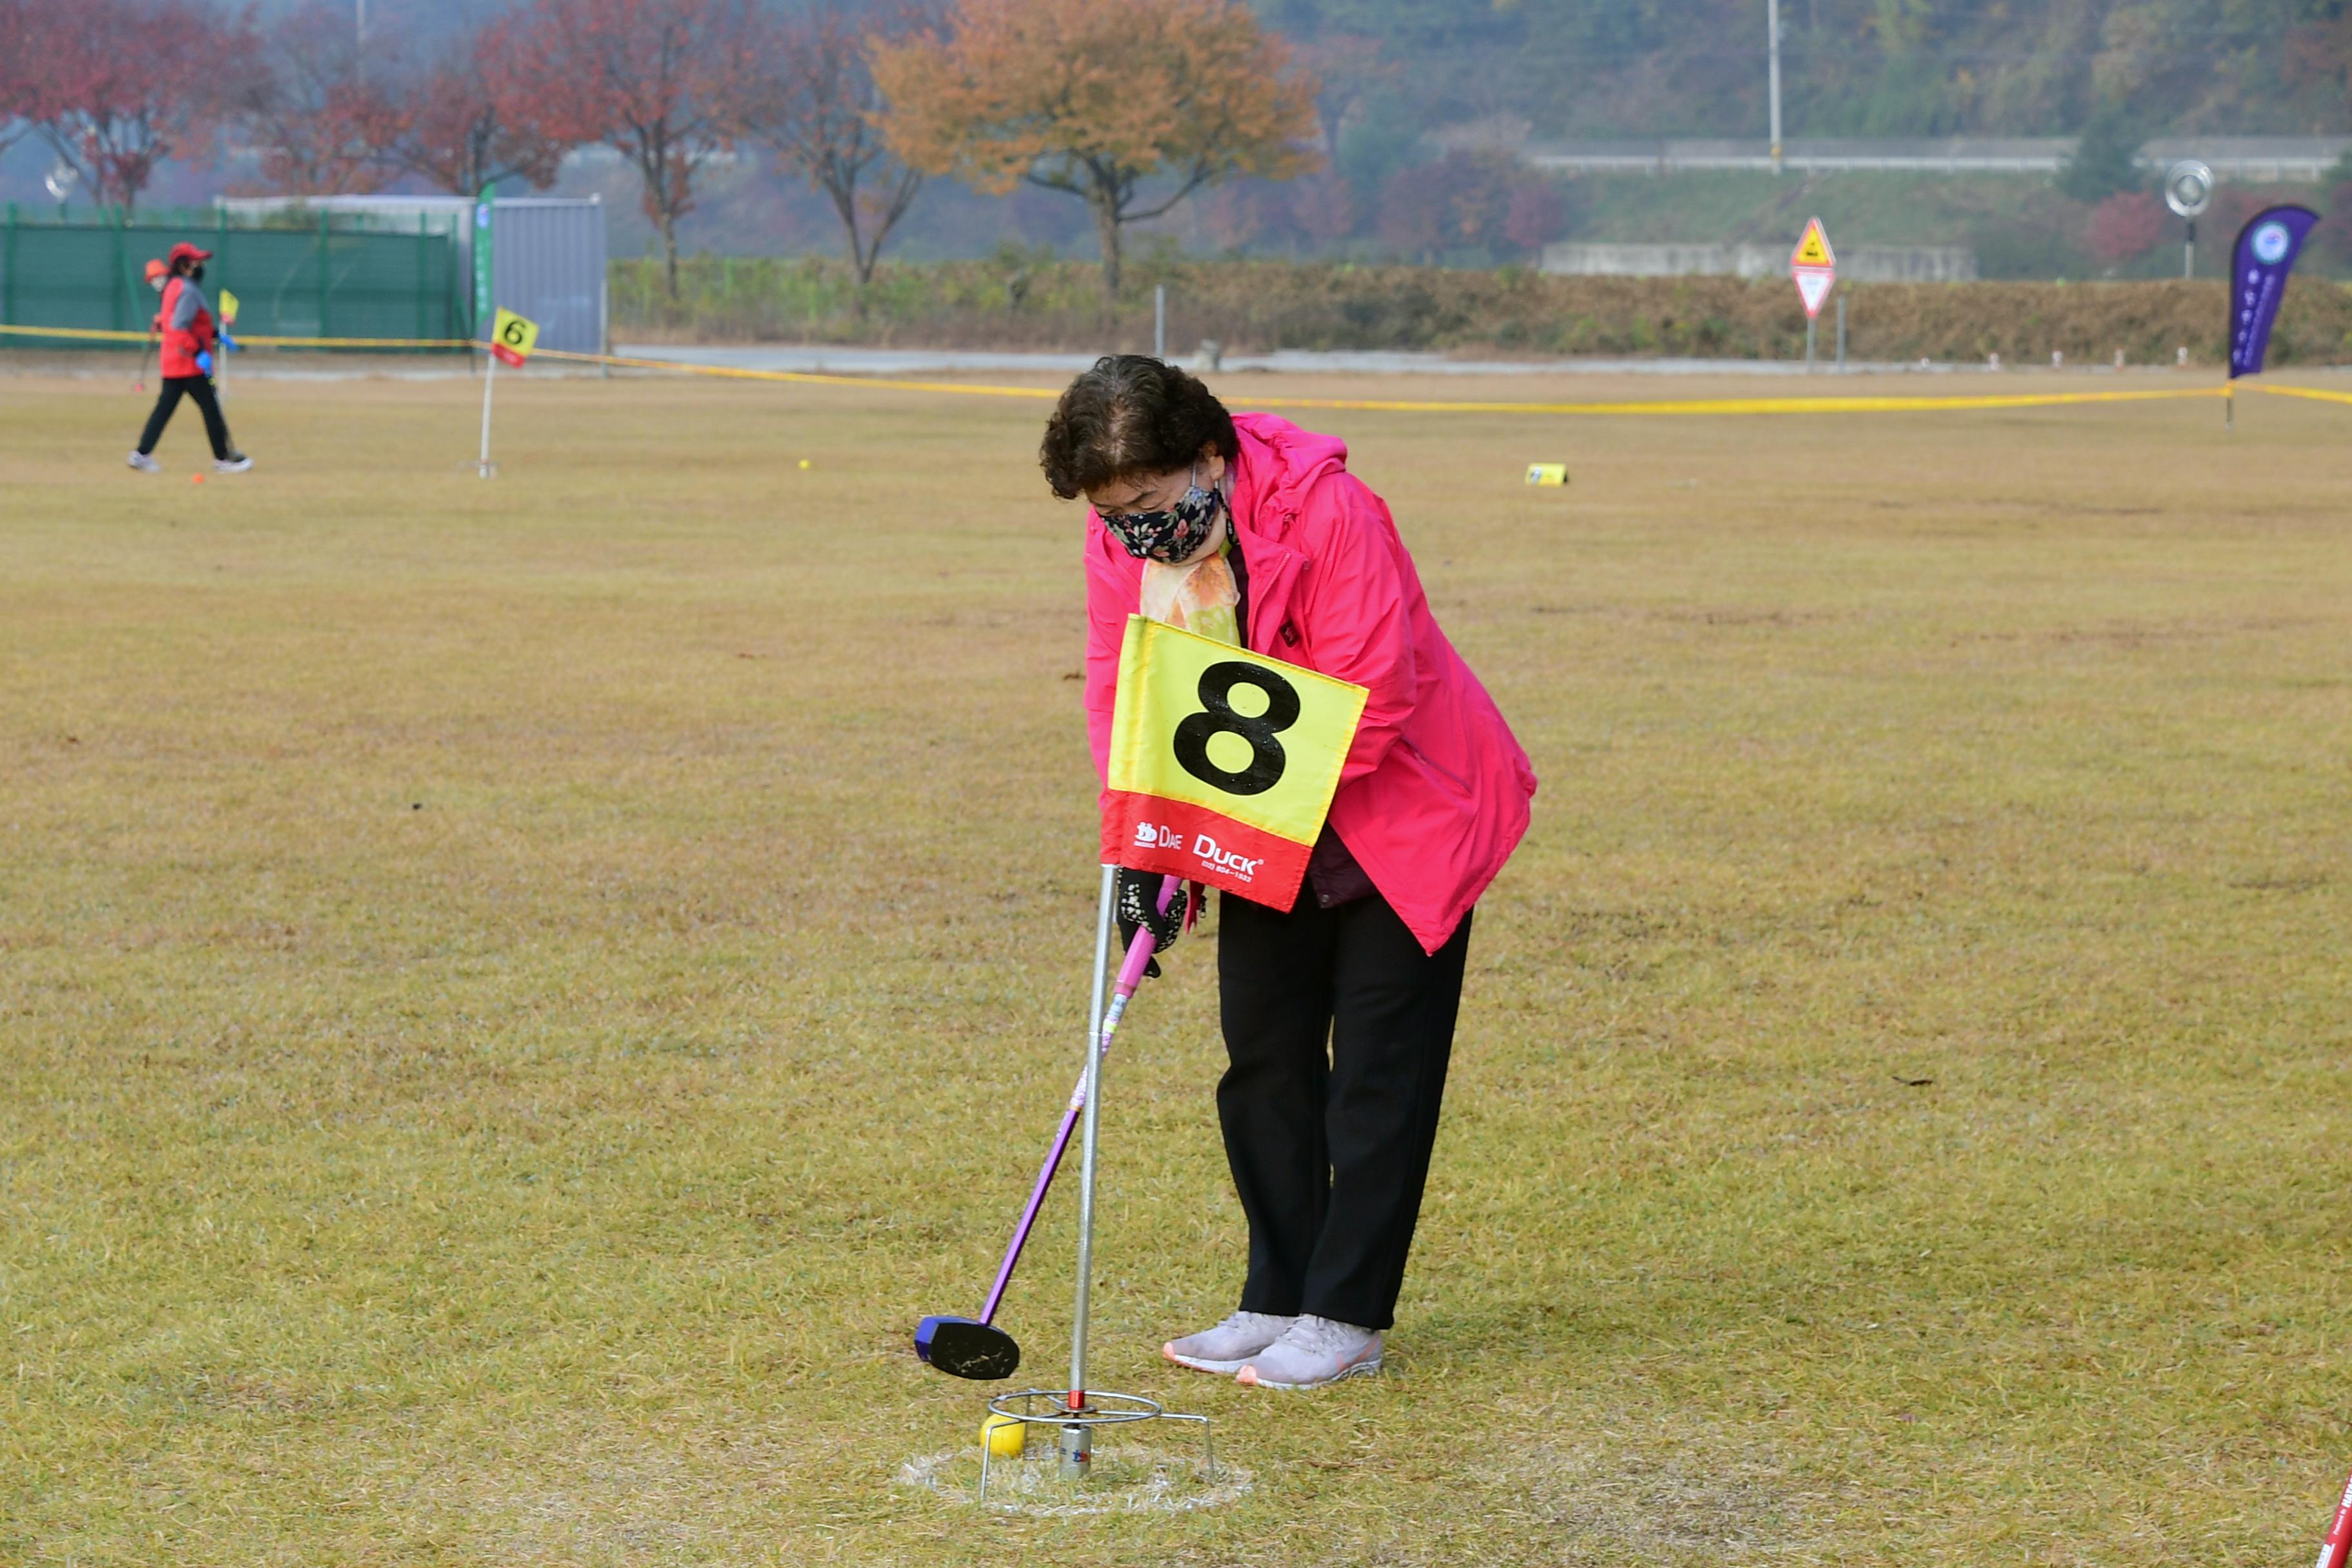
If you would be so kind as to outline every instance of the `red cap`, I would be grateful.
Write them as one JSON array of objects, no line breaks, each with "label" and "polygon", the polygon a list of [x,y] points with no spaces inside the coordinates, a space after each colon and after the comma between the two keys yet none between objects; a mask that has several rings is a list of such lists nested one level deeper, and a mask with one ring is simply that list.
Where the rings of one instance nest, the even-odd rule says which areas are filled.
[{"label": "red cap", "polygon": [[144,275],[149,281],[165,274],[168,270],[166,263],[159,258],[152,258],[145,263]]},{"label": "red cap", "polygon": [[167,265],[175,268],[183,260],[197,261],[209,259],[214,253],[203,249],[189,242],[182,242],[173,247],[167,256]]}]

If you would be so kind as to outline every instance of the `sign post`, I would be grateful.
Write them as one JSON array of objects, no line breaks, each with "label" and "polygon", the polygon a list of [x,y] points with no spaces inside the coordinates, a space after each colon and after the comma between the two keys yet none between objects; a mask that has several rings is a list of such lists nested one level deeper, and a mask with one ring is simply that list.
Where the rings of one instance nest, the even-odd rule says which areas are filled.
[{"label": "sign post", "polygon": [[497,363],[503,363],[520,370],[535,344],[539,330],[535,322],[501,308],[495,312],[489,352],[490,361],[486,372],[478,478],[495,478],[496,467],[489,458],[492,400]]},{"label": "sign post", "polygon": [[1808,223],[1790,258],[1790,270],[1807,315],[1807,370],[1810,374],[1814,369],[1817,318],[1835,282],[1836,268],[1834,256],[1820,219],[1815,216]]},{"label": "sign post", "polygon": [[1137,616],[1128,620],[1121,653],[1108,762],[1101,859],[1129,868],[1181,876],[1276,909],[1288,909],[1302,881],[1369,695],[1364,688]]}]

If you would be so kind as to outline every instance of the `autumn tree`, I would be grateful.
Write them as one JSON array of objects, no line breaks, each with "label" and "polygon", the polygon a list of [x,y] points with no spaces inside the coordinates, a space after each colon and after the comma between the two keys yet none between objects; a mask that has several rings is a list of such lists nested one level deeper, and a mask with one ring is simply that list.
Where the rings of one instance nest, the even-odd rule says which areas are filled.
[{"label": "autumn tree", "polygon": [[[850,258],[862,291],[892,230],[905,216],[921,185],[923,174],[893,156],[879,130],[880,101],[869,64],[869,39],[878,35],[854,26],[839,10],[829,7],[813,18],[777,35],[768,84],[752,118],[758,132],[776,147],[780,161],[801,174],[831,202],[844,226]],[[902,8],[887,16],[880,37],[909,31],[913,12]]]},{"label": "autumn tree", "polygon": [[[243,24],[223,24],[193,0],[79,0],[47,10],[40,64],[51,85],[39,124],[44,138],[89,186],[95,201],[132,206],[162,162],[194,146],[219,110],[218,62],[252,55],[254,40]],[[45,0],[33,0],[36,10],[47,8]]]},{"label": "autumn tree", "polygon": [[227,64],[232,75],[227,89],[233,110],[258,152],[263,177],[278,191],[310,195],[376,189],[392,172],[381,141],[386,100],[362,75],[362,52],[348,11],[325,0],[311,2],[275,20],[262,37],[260,52]]},{"label": "autumn tree", "polygon": [[1314,83],[1291,68],[1286,44],[1263,29],[1242,0],[959,0],[945,34],[934,29],[873,47],[873,71],[888,107],[884,124],[888,143],[911,168],[955,175],[999,195],[1024,182],[1085,200],[1100,246],[1107,302],[1118,297],[1123,226],[1161,215],[1201,188],[1240,174],[1286,180],[1316,167]]},{"label": "autumn tree", "polygon": [[45,7],[37,9],[34,0],[0,0],[0,153],[36,130],[47,116],[47,77],[35,63],[47,52],[39,34],[50,12]]},{"label": "autumn tree", "polygon": [[1568,197],[1558,181],[1528,168],[1508,155],[1489,150],[1454,149],[1437,159],[1400,169],[1382,183],[1376,228],[1381,238],[1391,250],[1426,261],[1467,252],[1496,259],[1539,249],[1568,229],[1571,216]]},{"label": "autumn tree", "polygon": [[635,164],[642,179],[644,209],[663,238],[669,292],[678,294],[677,224],[694,206],[696,178],[713,158],[730,151],[744,132],[759,91],[760,23],[748,0],[533,0],[515,19],[503,50],[484,64],[493,91],[508,103],[536,94],[545,132],[570,142],[608,143]]},{"label": "autumn tree", "polygon": [[516,22],[502,18],[471,38],[453,42],[423,64],[394,76],[393,92],[378,110],[378,139],[387,161],[401,172],[427,181],[442,191],[470,196],[498,181],[517,177],[540,189],[553,184],[565,153],[582,138],[564,135],[551,119],[542,96],[520,72],[499,68],[498,62],[511,58],[518,45]]}]

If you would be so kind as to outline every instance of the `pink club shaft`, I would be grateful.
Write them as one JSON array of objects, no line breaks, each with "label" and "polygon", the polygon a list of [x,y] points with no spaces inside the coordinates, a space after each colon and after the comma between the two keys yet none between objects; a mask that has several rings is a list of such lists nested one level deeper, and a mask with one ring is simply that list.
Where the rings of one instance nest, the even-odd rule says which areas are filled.
[{"label": "pink club shaft", "polygon": [[[1005,1255],[980,1318],[982,1324],[992,1323],[1086,1105],[1086,1077],[1083,1069]],[[1097,1056],[1106,1056],[1127,1007],[1156,952],[1156,941],[1149,929],[1139,929],[1125,955],[1097,1043]],[[1158,910],[1164,915],[1181,885],[1180,877],[1165,876],[1156,901]]]}]

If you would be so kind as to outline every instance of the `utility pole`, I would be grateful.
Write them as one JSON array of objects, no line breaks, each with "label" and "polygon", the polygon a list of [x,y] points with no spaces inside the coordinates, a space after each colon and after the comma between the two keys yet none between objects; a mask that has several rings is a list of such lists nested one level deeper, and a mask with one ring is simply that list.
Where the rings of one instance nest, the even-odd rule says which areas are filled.
[{"label": "utility pole", "polygon": [[366,10],[366,0],[355,0],[356,26],[356,41],[362,48],[365,45],[367,31]]},{"label": "utility pole", "polygon": [[1769,126],[1772,169],[1777,177],[1782,171],[1783,154],[1781,107],[1780,0],[1768,0]]}]

